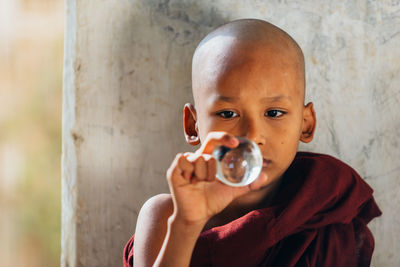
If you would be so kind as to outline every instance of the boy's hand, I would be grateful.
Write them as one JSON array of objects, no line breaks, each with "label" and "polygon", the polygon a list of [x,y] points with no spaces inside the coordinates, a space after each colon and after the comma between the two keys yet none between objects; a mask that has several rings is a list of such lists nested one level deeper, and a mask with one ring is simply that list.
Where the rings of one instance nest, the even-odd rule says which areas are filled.
[{"label": "boy's hand", "polygon": [[231,201],[240,196],[253,190],[259,189],[265,182],[267,178],[265,174],[261,174],[257,180],[248,186],[240,187],[231,187],[220,182],[216,177],[216,161],[211,154],[216,147],[222,145],[231,148],[239,146],[239,141],[233,136],[224,132],[210,132],[200,149],[193,153],[178,154],[173,162],[167,172],[167,177],[174,204],[174,214],[175,218],[188,224],[204,224],[214,215],[222,211]]}]

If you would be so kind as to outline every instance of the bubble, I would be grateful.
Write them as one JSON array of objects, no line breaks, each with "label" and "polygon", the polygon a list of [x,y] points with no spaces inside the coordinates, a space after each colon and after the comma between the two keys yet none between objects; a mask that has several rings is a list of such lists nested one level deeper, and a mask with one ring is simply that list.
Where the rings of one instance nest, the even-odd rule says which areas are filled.
[{"label": "bubble", "polygon": [[217,178],[224,183],[231,186],[238,187],[248,185],[257,179],[262,169],[263,159],[260,151],[258,147],[254,142],[242,137],[235,137],[238,139],[239,143],[238,147],[232,149],[224,146],[218,146],[213,152],[213,156],[217,162]]}]

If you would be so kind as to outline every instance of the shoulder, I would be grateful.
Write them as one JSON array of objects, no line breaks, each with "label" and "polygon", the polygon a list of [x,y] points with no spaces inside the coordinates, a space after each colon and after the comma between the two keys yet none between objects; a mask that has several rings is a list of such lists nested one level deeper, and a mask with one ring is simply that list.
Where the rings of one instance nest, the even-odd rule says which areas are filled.
[{"label": "shoulder", "polygon": [[351,167],[342,161],[330,155],[320,153],[308,152],[297,152],[295,159],[296,160],[308,160],[313,161],[320,164],[324,164],[333,165],[337,167],[340,167],[351,168]]},{"label": "shoulder", "polygon": [[298,152],[290,168],[292,174],[299,174],[303,177],[304,181],[307,181],[314,186],[318,188],[326,188],[339,194],[344,194],[356,187],[361,189],[366,192],[371,193],[373,192],[367,183],[366,183],[354,169],[344,162],[330,155],[307,152]]},{"label": "shoulder", "polygon": [[173,208],[173,203],[172,198],[170,194],[159,194],[150,198],[145,202],[140,211],[139,216],[146,216],[147,218],[154,219],[159,219],[166,216],[168,217],[172,214]]},{"label": "shoulder", "polygon": [[332,156],[324,154],[319,153],[307,152],[298,152],[294,160],[292,165],[297,168],[301,168],[309,172],[317,171],[321,174],[330,174],[335,176],[339,175],[340,176],[344,175],[346,176],[350,175],[351,176],[356,175],[354,176],[359,176],[357,172],[350,166],[344,162]]},{"label": "shoulder", "polygon": [[140,211],[138,217],[136,229],[135,233],[136,239],[143,235],[147,236],[149,234],[148,231],[152,231],[155,229],[162,229],[167,227],[167,221],[173,212],[173,205],[172,198],[170,194],[159,194],[152,197],[145,202]]},{"label": "shoulder", "polygon": [[311,199],[311,203],[306,201],[304,206],[311,207],[327,218],[329,214],[333,218],[341,223],[348,223],[357,216],[363,216],[365,222],[381,214],[373,198],[373,190],[360,176],[351,166],[336,158],[328,155],[306,152],[298,152],[294,160],[286,177],[288,188],[291,188],[290,193],[296,196],[296,202],[300,199]]},{"label": "shoulder", "polygon": [[154,196],[147,200],[142,207],[139,213],[135,232],[134,251],[134,261],[137,262],[143,263],[143,266],[146,266],[155,259],[162,245],[167,231],[168,219],[173,214],[173,202],[170,194],[160,194],[155,196]]}]

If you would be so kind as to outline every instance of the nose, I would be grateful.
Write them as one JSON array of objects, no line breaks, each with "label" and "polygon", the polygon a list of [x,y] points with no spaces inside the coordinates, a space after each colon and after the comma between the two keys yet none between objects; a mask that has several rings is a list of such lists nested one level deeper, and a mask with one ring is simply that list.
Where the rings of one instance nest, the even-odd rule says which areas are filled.
[{"label": "nose", "polygon": [[265,143],[265,137],[266,135],[265,130],[262,126],[262,122],[259,119],[255,118],[247,118],[243,120],[243,127],[242,132],[243,130],[243,135],[241,136],[245,136],[248,139],[253,141],[254,142],[258,145],[264,145]]}]

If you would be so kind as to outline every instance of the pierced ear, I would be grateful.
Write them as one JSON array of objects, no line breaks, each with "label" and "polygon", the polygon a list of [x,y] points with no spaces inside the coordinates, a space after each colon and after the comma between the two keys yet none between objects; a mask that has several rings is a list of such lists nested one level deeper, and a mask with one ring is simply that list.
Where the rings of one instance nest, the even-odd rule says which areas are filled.
[{"label": "pierced ear", "polygon": [[304,107],[303,113],[303,117],[302,132],[299,140],[305,143],[308,143],[312,141],[316,126],[316,117],[315,112],[313,108],[313,103],[311,102]]},{"label": "pierced ear", "polygon": [[198,134],[197,119],[196,111],[193,105],[188,103],[184,105],[184,113],[183,122],[185,138],[188,144],[192,145],[194,146],[199,144],[200,143],[200,139]]}]

